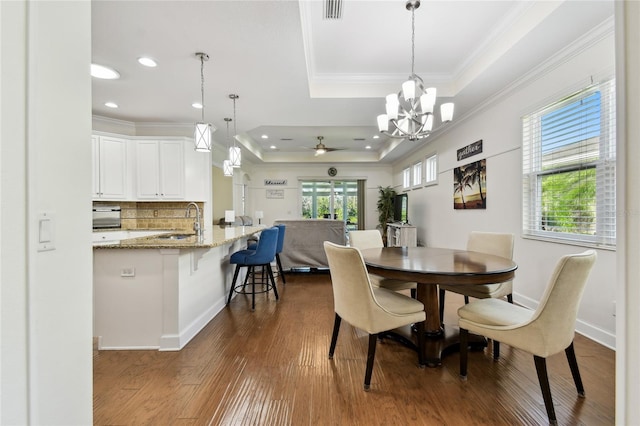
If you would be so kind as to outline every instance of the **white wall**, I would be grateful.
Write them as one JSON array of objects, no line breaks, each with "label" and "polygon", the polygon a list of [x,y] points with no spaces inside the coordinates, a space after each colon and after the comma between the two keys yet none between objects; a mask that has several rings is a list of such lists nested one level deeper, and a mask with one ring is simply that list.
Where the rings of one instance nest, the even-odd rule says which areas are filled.
[{"label": "white wall", "polygon": [[[296,164],[278,163],[246,166],[244,170],[250,177],[249,186],[249,195],[247,201],[247,215],[254,216],[255,209],[264,211],[263,224],[271,225],[275,220],[284,219],[295,219],[301,217],[301,202],[299,180],[322,179],[331,180],[327,173],[328,167],[335,166],[339,173],[332,180],[345,180],[366,179],[365,210],[365,229],[376,229],[378,218],[377,211],[378,187],[391,185],[392,179],[392,167],[388,165],[350,163]],[[266,199],[266,193],[267,189],[284,189],[284,199]],[[264,186],[265,179],[287,180],[287,186]]]},{"label": "white wall", "polygon": [[[556,99],[588,85],[593,75],[595,82],[602,76],[614,76],[614,38],[612,27],[603,38],[593,39],[562,61],[546,68],[544,73],[488,104],[478,113],[467,119],[461,118],[437,139],[421,147],[409,157],[394,164],[394,181],[397,186],[402,182],[402,169],[434,152],[438,154],[439,180],[437,185],[409,191],[409,218],[418,228],[418,239],[429,246],[464,247],[469,232],[473,230],[508,232],[516,234],[514,257],[519,266],[514,283],[514,299],[518,302],[531,307],[535,307],[547,283],[550,273],[560,255],[584,251],[584,247],[553,243],[521,238],[521,201],[522,197],[521,158],[521,116]],[[598,250],[598,260],[588,282],[578,315],[577,330],[610,347],[615,347],[616,251]],[[487,210],[453,210],[453,168],[486,158],[487,180]],[[483,152],[458,162],[455,151],[480,139],[483,140]]]},{"label": "white wall", "polygon": [[[0,126],[2,137],[1,178],[1,264],[2,296],[1,369],[0,424],[92,424],[92,345],[91,192],[91,82],[88,70],[91,59],[91,2],[78,2],[0,2],[1,42],[1,95]],[[55,250],[37,252],[38,227],[37,216],[41,211],[55,214]]]}]

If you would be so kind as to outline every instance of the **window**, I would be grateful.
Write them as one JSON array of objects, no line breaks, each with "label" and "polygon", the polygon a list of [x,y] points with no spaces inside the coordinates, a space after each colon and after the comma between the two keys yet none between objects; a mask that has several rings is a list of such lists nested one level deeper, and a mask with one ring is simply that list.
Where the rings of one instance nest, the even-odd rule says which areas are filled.
[{"label": "window", "polygon": [[414,164],[412,168],[413,170],[412,179],[412,183],[414,187],[422,184],[422,162],[417,162],[419,163]]},{"label": "window", "polygon": [[437,154],[434,154],[426,158],[425,163],[425,184],[430,185],[437,184]]},{"label": "window", "polygon": [[403,188],[405,189],[409,189],[411,186],[411,169],[408,167],[403,170]]},{"label": "window", "polygon": [[616,242],[615,187],[615,82],[611,80],[592,86],[533,113],[523,118],[523,232],[525,236],[613,248]]},{"label": "window", "polygon": [[359,201],[361,198],[358,193],[363,190],[359,186],[359,181],[335,181],[301,181],[302,195],[302,218],[331,218],[345,221],[349,229],[357,229],[358,224],[363,221],[359,219]]}]

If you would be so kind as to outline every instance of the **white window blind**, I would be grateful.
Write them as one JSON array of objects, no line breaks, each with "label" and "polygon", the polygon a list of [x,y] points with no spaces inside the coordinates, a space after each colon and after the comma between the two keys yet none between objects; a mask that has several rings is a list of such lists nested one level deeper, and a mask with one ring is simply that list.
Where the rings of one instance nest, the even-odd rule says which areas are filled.
[{"label": "white window blind", "polygon": [[413,165],[413,186],[417,186],[421,185],[422,181],[422,162],[418,162]]},{"label": "white window blind", "polygon": [[405,189],[409,189],[411,185],[411,170],[408,166],[407,168],[403,169],[403,188]]},{"label": "white window blind", "polygon": [[616,247],[615,180],[615,83],[613,79],[589,87],[530,114],[523,118],[523,235],[602,247]]},{"label": "white window blind", "polygon": [[425,163],[425,184],[433,184],[437,182],[437,154],[434,154],[426,158]]}]

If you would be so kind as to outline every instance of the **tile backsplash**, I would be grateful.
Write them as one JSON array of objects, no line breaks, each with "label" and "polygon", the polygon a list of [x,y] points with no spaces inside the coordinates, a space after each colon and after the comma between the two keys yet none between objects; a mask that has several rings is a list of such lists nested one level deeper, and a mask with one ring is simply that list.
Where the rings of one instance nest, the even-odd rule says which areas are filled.
[{"label": "tile backsplash", "polygon": [[[180,202],[176,201],[170,202],[103,202],[94,201],[92,205],[119,205],[121,208],[121,228],[129,230],[132,229],[160,229],[192,230],[195,216],[195,209],[191,208],[190,217],[185,217],[186,212],[186,208],[189,202],[184,201]],[[202,214],[204,207],[204,202],[197,202]]]}]

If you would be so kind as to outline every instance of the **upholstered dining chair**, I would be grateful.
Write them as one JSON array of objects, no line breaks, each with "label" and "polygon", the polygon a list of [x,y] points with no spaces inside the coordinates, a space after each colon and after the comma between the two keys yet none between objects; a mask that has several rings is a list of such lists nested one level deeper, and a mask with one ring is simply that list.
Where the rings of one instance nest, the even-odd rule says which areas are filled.
[{"label": "upholstered dining chair", "polygon": [[424,323],[426,316],[422,303],[409,297],[387,289],[372,287],[364,261],[360,252],[357,248],[344,246],[325,241],[324,248],[328,261],[332,284],[334,299],[335,320],[329,352],[329,360],[333,358],[342,319],[353,326],[369,333],[367,359],[364,383],[364,389],[369,390],[375,355],[377,337],[379,333],[415,323],[417,327],[418,353],[419,366],[424,365],[423,353],[424,345]]},{"label": "upholstered dining chair", "polygon": [[[236,265],[232,282],[228,297],[227,304],[230,303],[234,292],[245,294],[251,294],[252,298],[252,310],[255,310],[255,297],[256,293],[266,293],[272,289],[277,300],[279,299],[271,265],[275,258],[276,252],[279,229],[275,227],[262,230],[260,238],[254,250],[248,249],[237,251],[230,256],[230,264]],[[259,282],[259,289],[256,289],[255,271],[254,270],[256,266],[261,267],[268,272],[268,280]],[[243,284],[235,286],[240,270],[243,266],[248,268]],[[250,289],[247,289],[248,280],[251,275],[252,280]]]},{"label": "upholstered dining chair", "polygon": [[[444,318],[445,295],[447,290],[464,296],[465,304],[469,304],[469,297],[480,299],[491,298],[502,298],[506,296],[509,302],[513,304],[512,291],[512,281],[502,282],[504,283],[493,284],[471,285],[439,285],[439,309],[440,323],[443,324]],[[501,233],[472,231],[469,235],[467,243],[467,250],[489,254],[511,259],[513,259],[514,235],[510,233]],[[498,359],[500,345],[498,341],[493,341],[494,358]]]},{"label": "upholstered dining chair", "polygon": [[[378,230],[353,230],[349,232],[349,240],[350,246],[355,247],[361,250],[372,248],[380,248],[384,246],[381,234]],[[370,280],[373,286],[380,287],[395,291],[410,289],[411,291],[412,297],[415,298],[417,283],[413,282],[409,282],[382,277],[374,274],[369,274]]]},{"label": "upholstered dining chair", "polygon": [[590,271],[596,259],[596,251],[588,250],[580,254],[564,255],[558,262],[538,306],[535,311],[497,299],[476,300],[458,309],[460,333],[460,377],[466,380],[468,357],[468,332],[476,333],[533,354],[538,377],[548,417],[551,425],[557,422],[550,389],[546,365],[546,358],[564,350],[566,355],[579,396],[584,397],[584,389],[580,375],[573,345],[576,318],[579,305]]}]

